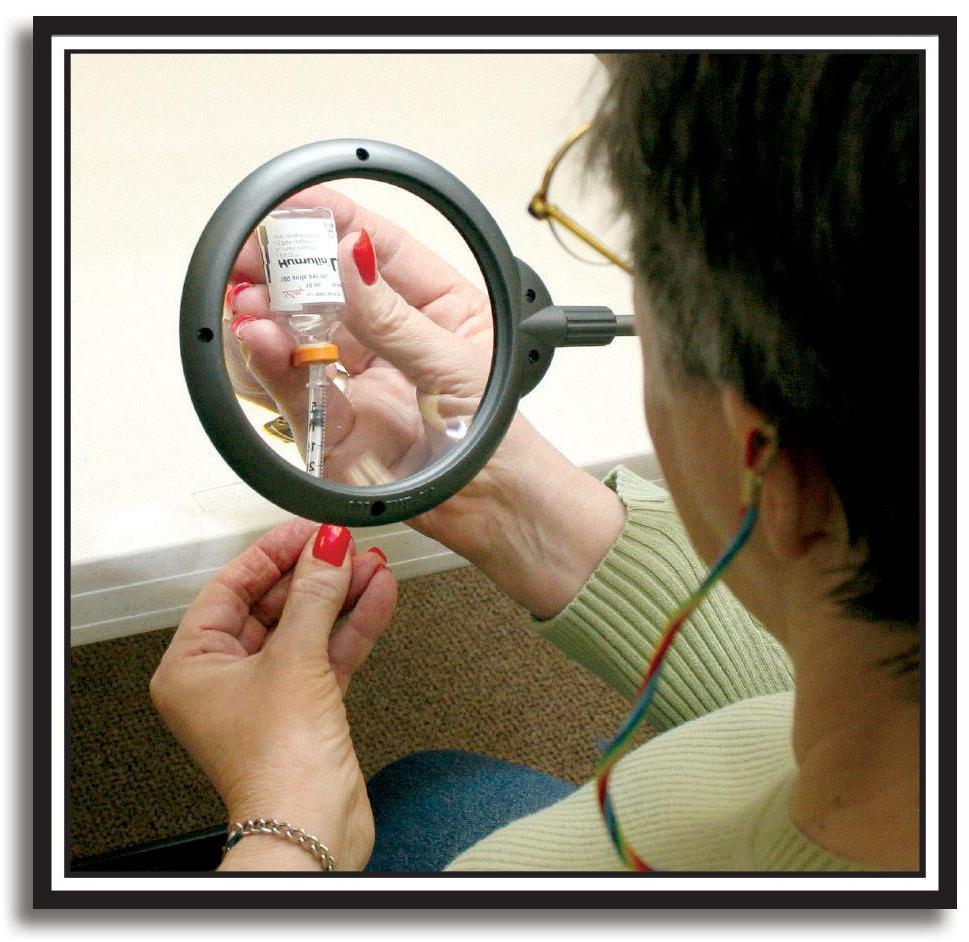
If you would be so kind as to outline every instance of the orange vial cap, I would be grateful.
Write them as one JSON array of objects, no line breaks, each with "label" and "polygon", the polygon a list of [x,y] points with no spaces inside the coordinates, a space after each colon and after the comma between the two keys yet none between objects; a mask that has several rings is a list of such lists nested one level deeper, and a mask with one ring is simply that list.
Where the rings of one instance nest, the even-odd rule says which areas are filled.
[{"label": "orange vial cap", "polygon": [[291,364],[297,367],[314,363],[320,363],[329,364],[337,362],[339,358],[339,353],[337,345],[330,343],[316,343],[312,344],[301,344],[295,347],[291,354]]}]

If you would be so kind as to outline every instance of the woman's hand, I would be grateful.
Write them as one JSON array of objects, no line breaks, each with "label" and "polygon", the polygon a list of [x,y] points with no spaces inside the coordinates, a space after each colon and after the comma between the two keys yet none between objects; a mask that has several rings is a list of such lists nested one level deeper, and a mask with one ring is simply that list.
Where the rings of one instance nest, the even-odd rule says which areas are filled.
[{"label": "woman's hand", "polygon": [[[472,418],[486,384],[491,362],[493,324],[488,299],[453,269],[405,231],[323,185],[297,193],[286,205],[330,207],[340,235],[339,262],[347,309],[336,341],[349,375],[347,396],[328,397],[327,474],[357,483],[377,483],[413,472],[445,448],[448,423]],[[624,522],[624,510],[614,493],[573,466],[519,415],[481,474],[457,496],[411,522],[414,526],[476,564],[513,598],[542,618],[556,614],[571,600],[615,540]],[[227,362],[238,392],[251,398],[268,397],[290,422],[299,442],[305,434],[305,373],[289,365],[294,339],[271,317],[258,246],[251,238],[240,252],[228,297],[235,316],[231,330],[224,330]]]},{"label": "woman's hand", "polygon": [[[293,197],[286,206],[325,206],[332,210],[340,234],[339,263],[346,302],[344,318],[331,339],[339,347],[340,363],[350,373],[342,379],[346,394],[332,385],[328,391],[326,441],[327,477],[356,484],[373,484],[399,479],[423,467],[455,442],[447,432],[471,421],[485,386],[490,369],[493,325],[488,299],[445,263],[399,229],[328,187],[316,186]],[[237,261],[226,303],[235,319],[223,334],[227,365],[239,395],[278,408],[292,428],[297,445],[303,446],[306,430],[306,369],[291,366],[290,355],[296,341],[285,326],[285,316],[272,313],[256,238],[250,236]],[[400,339],[394,344],[395,362],[387,361],[382,335],[394,333],[406,318],[402,298],[388,286],[396,271],[418,305],[418,318],[407,322],[410,356],[403,363]]]},{"label": "woman's hand", "polygon": [[[350,736],[343,699],[352,674],[361,665],[390,620],[396,601],[396,582],[377,553],[354,554],[349,532],[344,527],[322,527],[298,518],[274,528],[213,578],[186,613],[151,681],[150,692],[164,722],[215,786],[233,821],[259,817],[279,819],[311,833],[329,847],[339,870],[362,869],[370,855],[373,839],[373,821],[364,782]],[[225,858],[222,869],[299,869],[319,867],[306,851],[278,837],[258,835],[242,839]]]}]

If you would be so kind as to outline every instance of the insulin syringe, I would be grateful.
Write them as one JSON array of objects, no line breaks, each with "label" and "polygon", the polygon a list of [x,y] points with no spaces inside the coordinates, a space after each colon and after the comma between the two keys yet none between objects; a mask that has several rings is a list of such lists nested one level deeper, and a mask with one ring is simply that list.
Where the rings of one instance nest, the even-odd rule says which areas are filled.
[{"label": "insulin syringe", "polygon": [[328,379],[326,372],[326,366],[338,360],[338,348],[332,343],[309,343],[299,345],[293,350],[291,358],[293,365],[298,367],[308,365],[307,394],[307,434],[305,454],[306,472],[316,477],[324,476],[326,416],[326,399]]}]

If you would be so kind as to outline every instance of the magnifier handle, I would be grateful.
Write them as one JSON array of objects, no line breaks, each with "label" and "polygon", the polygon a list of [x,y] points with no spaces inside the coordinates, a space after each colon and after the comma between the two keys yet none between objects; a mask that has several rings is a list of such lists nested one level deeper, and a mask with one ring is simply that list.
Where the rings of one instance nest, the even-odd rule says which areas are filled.
[{"label": "magnifier handle", "polygon": [[631,315],[615,315],[616,325],[616,332],[615,336],[636,336],[635,318]]},{"label": "magnifier handle", "polygon": [[636,334],[632,316],[616,316],[611,309],[604,307],[567,307],[550,305],[527,317],[521,324],[522,331],[548,347],[592,346],[609,344],[616,336],[631,336]]}]

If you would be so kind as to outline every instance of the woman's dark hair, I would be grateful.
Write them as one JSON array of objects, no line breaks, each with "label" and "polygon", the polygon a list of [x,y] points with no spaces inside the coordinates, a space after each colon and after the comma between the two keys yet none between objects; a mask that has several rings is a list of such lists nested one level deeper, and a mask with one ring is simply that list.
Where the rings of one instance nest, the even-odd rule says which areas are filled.
[{"label": "woman's dark hair", "polygon": [[786,448],[807,448],[820,460],[843,503],[853,544],[866,553],[866,563],[846,577],[838,594],[849,613],[909,627],[918,621],[919,598],[921,286],[920,189],[920,58],[915,54],[647,54],[610,55],[611,86],[592,131],[607,160],[623,211],[632,219],[634,264],[662,335],[657,339],[668,360],[684,374],[733,386],[776,425]]}]

